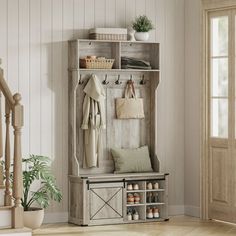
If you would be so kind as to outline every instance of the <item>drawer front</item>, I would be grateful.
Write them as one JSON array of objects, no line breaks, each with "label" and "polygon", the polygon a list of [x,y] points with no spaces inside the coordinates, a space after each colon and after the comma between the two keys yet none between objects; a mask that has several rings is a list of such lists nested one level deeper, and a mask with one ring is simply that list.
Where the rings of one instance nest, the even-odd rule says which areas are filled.
[{"label": "drawer front", "polygon": [[115,182],[117,183],[94,183],[90,185],[89,186],[90,215],[90,219],[91,221],[96,220],[103,220],[107,219],[112,220],[118,219],[117,220],[123,219],[123,182],[119,183]]}]

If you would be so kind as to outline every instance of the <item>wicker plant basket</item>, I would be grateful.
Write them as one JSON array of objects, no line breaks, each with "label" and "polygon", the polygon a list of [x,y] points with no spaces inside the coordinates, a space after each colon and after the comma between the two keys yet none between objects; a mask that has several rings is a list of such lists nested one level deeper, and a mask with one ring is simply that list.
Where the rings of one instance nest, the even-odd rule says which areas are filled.
[{"label": "wicker plant basket", "polygon": [[114,63],[115,59],[98,59],[82,58],[84,59],[80,59],[80,68],[93,69],[112,69],[112,67]]}]

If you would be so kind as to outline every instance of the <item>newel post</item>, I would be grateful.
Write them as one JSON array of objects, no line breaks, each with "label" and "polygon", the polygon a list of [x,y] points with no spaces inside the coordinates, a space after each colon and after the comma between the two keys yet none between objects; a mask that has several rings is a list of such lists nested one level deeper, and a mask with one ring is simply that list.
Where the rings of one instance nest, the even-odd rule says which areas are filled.
[{"label": "newel post", "polygon": [[17,93],[13,97],[15,103],[13,107],[12,116],[12,125],[14,129],[14,159],[13,180],[13,192],[14,204],[12,218],[12,223],[13,228],[22,228],[23,226],[23,209],[21,204],[21,200],[23,193],[23,188],[22,167],[22,163],[21,142],[21,131],[23,124],[23,107],[20,103],[21,97],[21,95]]}]

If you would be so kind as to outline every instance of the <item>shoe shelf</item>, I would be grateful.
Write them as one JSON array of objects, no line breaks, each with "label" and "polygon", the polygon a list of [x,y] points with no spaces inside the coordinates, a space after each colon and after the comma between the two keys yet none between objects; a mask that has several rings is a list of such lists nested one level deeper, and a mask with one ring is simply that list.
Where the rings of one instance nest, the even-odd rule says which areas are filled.
[{"label": "shoe shelf", "polygon": [[149,192],[164,192],[166,190],[164,189],[154,189],[148,190],[148,189],[144,191]]},{"label": "shoe shelf", "polygon": [[146,191],[147,190],[128,190],[125,192],[130,193],[142,193]]},{"label": "shoe shelf", "polygon": [[126,204],[127,207],[132,207],[141,206],[145,206],[147,204],[145,203],[141,203],[135,204],[136,203],[132,204]]},{"label": "shoe shelf", "polygon": [[[125,211],[127,213],[127,217],[124,219],[129,223],[136,223],[142,221],[142,222],[153,221],[162,221],[166,219],[167,206],[166,189],[165,190],[166,184],[164,180],[146,180],[142,181],[143,180],[134,182],[131,181],[126,183],[125,188],[125,197],[124,201],[126,202],[126,206]],[[138,220],[133,220],[135,219],[130,220],[131,214],[139,214]],[[135,203],[135,197],[140,197],[140,203]],[[159,217],[154,217],[154,215],[157,216]],[[134,203],[129,203],[132,202]]]},{"label": "shoe shelf", "polygon": [[161,205],[165,205],[165,203],[164,202],[158,202],[154,203],[147,203],[144,205],[149,206]]}]

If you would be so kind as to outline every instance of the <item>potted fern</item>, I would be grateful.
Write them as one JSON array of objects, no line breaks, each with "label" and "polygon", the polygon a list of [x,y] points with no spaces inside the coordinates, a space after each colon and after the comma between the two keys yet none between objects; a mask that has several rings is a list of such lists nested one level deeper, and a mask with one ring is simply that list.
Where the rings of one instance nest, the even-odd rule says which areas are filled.
[{"label": "potted fern", "polygon": [[[44,209],[48,207],[51,199],[52,200],[59,202],[62,200],[62,196],[61,192],[57,186],[55,177],[53,175],[50,167],[51,161],[48,157],[35,155],[30,155],[30,157],[22,160],[23,164],[25,167],[23,173],[23,192],[22,205],[24,209],[24,226],[30,228],[35,229],[40,227],[43,221],[44,215]],[[36,191],[32,191],[31,188],[35,181],[40,181],[40,186]],[[39,206],[40,207],[35,207],[35,204]]]},{"label": "potted fern", "polygon": [[137,41],[147,41],[149,38],[149,31],[153,29],[154,29],[154,27],[151,20],[145,15],[141,15],[141,16],[135,18],[135,20],[132,24],[132,28],[136,31],[134,36]]}]

